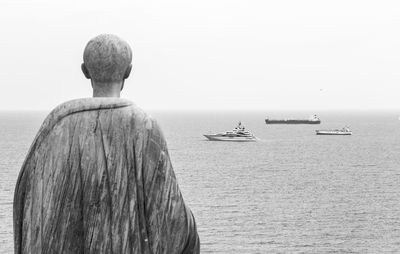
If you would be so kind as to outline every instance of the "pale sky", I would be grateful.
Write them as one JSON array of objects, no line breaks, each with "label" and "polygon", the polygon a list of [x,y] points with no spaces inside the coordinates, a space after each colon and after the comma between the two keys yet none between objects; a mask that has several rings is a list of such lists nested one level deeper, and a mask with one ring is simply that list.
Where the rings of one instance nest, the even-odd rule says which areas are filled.
[{"label": "pale sky", "polygon": [[249,110],[294,109],[400,109],[400,1],[338,0],[334,1],[318,0],[240,0],[168,0],[110,1],[0,0],[0,25],[1,29],[0,50],[0,110],[49,110],[61,103],[71,99],[91,96],[90,82],[86,80],[80,70],[83,50],[88,40],[101,33],[113,33],[127,40],[134,50],[133,74],[126,82],[122,97],[128,98],[144,109],[212,110],[217,109]]}]

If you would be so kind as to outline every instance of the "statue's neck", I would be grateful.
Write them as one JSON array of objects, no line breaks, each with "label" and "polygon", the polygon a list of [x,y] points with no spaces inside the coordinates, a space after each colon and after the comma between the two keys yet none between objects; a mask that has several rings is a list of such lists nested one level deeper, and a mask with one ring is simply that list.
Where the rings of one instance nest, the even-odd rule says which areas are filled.
[{"label": "statue's neck", "polygon": [[107,91],[97,90],[93,89],[93,96],[91,97],[120,97],[120,91]]},{"label": "statue's neck", "polygon": [[93,93],[93,97],[120,97],[120,95],[123,85],[123,81],[119,82],[102,83],[94,82],[92,80]]}]

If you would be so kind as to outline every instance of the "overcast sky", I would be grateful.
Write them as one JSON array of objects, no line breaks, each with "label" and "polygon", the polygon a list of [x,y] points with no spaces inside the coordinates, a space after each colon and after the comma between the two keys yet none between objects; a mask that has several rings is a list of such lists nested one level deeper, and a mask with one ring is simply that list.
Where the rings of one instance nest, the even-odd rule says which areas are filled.
[{"label": "overcast sky", "polygon": [[273,0],[212,0],[74,1],[1,0],[0,5],[0,25],[1,29],[0,52],[0,110],[20,109],[49,110],[64,101],[76,98],[91,96],[90,82],[84,78],[80,70],[83,50],[88,40],[101,33],[112,33],[120,36],[130,43],[134,51],[133,74],[126,82],[122,97],[128,98],[144,109],[197,109],[202,110],[225,109],[320,109],[400,109],[400,1],[338,0],[334,1],[316,0]]}]

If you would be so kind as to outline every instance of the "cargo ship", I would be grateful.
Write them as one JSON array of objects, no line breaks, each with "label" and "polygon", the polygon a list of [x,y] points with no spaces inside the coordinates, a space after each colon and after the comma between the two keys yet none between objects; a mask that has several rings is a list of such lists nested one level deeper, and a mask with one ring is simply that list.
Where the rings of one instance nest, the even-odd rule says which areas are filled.
[{"label": "cargo ship", "polygon": [[313,116],[312,116],[308,119],[272,119],[266,118],[265,121],[266,124],[320,124],[321,122],[320,118],[315,115]]},{"label": "cargo ship", "polygon": [[350,127],[345,127],[341,129],[327,130],[316,130],[316,134],[319,135],[352,135],[352,131],[348,128]]}]

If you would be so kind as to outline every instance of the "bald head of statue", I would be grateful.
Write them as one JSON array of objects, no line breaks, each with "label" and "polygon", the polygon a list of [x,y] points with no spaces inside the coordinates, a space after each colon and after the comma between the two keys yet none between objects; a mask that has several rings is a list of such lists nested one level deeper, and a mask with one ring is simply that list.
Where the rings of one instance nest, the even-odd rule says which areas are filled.
[{"label": "bald head of statue", "polygon": [[120,92],[123,88],[125,79],[129,77],[132,67],[131,63],[132,61],[132,51],[128,43],[116,36],[109,34],[102,34],[90,40],[86,45],[83,56],[83,62],[81,67],[85,77],[91,80],[93,91],[93,97],[120,97]]}]

